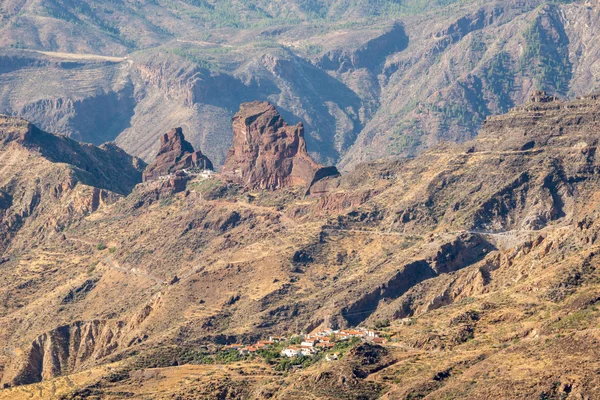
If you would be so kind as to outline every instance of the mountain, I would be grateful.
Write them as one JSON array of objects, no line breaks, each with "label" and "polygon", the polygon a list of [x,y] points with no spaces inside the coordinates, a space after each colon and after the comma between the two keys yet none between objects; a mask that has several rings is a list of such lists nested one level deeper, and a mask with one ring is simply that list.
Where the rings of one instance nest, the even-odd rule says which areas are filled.
[{"label": "mountain", "polygon": [[[301,398],[597,398],[598,280],[597,262],[599,166],[597,161],[599,96],[592,95],[566,102],[537,91],[529,102],[502,115],[487,118],[478,137],[464,144],[440,144],[413,158],[362,163],[349,173],[326,178],[309,195],[302,184],[264,190],[238,183],[224,173],[183,172],[185,189],[163,191],[166,178],[137,184],[129,193],[81,213],[73,213],[58,230],[32,222],[45,220],[43,216],[30,216],[31,223],[18,230],[3,253],[0,332],[5,351],[0,359],[2,398],[19,399],[38,392],[40,397],[85,398]],[[327,329],[349,329],[358,327],[380,330],[385,343],[340,342],[335,348],[342,359],[305,358],[299,371],[276,351],[246,357],[222,350],[223,346]],[[21,151],[19,160],[40,160],[47,170],[72,167],[62,161],[49,161],[34,147],[20,145],[23,129],[2,136]],[[2,180],[9,182],[24,169],[1,168]],[[264,117],[263,139],[278,143]],[[75,181],[69,193],[88,190],[87,182]],[[13,152],[6,151],[0,160],[7,160]],[[80,144],[95,153],[102,149]],[[100,158],[96,170],[106,170]],[[242,105],[242,112],[259,104]],[[56,207],[67,202],[51,200]]]},{"label": "mountain", "polygon": [[456,1],[283,1],[278,3],[257,1],[162,1],[121,2],[32,0],[3,2],[2,8],[0,66],[0,111],[30,120],[44,129],[96,144],[114,140],[128,152],[151,162],[158,150],[159,137],[174,126],[182,126],[191,144],[204,149],[217,168],[223,165],[232,137],[228,124],[242,103],[256,100],[272,102],[289,124],[303,123],[308,147],[315,161],[349,171],[359,163],[387,156],[412,156],[442,141],[464,142],[473,138],[487,116],[500,114],[525,101],[538,88],[562,97],[575,98],[597,90],[594,68],[598,47],[593,33],[600,22],[598,2],[534,0]]},{"label": "mountain", "polygon": [[321,180],[339,175],[336,167],[325,167],[318,164],[308,155],[304,135],[304,126],[300,123],[295,126],[289,126],[283,119],[273,105],[267,102],[253,102],[242,105],[240,110],[233,119],[233,144],[227,156],[222,173],[233,181],[248,187],[263,189],[274,189],[285,187],[304,186],[309,193],[311,188]]},{"label": "mountain", "polygon": [[[1,204],[1,221],[2,239],[0,246],[1,252],[10,251],[12,238],[20,236],[21,230],[27,231],[32,237],[45,235],[47,231],[60,232],[68,224],[79,217],[95,211],[104,204],[108,204],[131,192],[134,186],[141,181],[141,172],[145,166],[142,161],[130,156],[113,144],[106,144],[100,147],[82,144],[70,139],[49,134],[38,129],[26,121],[14,117],[0,116],[0,150],[2,162],[2,180],[0,192]],[[26,246],[30,239],[23,238],[22,245]]]}]

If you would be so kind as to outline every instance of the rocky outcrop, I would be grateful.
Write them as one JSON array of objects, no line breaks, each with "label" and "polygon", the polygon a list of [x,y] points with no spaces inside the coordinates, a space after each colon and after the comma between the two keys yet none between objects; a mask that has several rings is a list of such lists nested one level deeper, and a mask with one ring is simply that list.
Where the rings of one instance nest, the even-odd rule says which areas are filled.
[{"label": "rocky outcrop", "polygon": [[[88,363],[93,363],[113,354],[119,350],[133,346],[143,342],[147,339],[147,335],[138,329],[156,308],[162,303],[159,295],[139,310],[127,320],[106,320],[74,321],[69,324],[60,326],[38,336],[24,352],[15,358],[9,368],[10,372],[2,378],[3,383],[13,386],[33,383],[57,377],[77,370]],[[81,295],[81,291],[92,290],[96,282],[87,280],[82,287],[74,290]]]},{"label": "rocky outcrop", "polygon": [[493,246],[481,237],[465,234],[445,243],[440,244],[436,251],[419,260],[413,260],[400,268],[389,277],[386,281],[366,292],[342,311],[342,316],[352,327],[361,323],[377,310],[379,305],[389,301],[395,300],[420,283],[429,279],[453,273],[481,261]]},{"label": "rocky outcrop", "polygon": [[192,145],[186,141],[182,132],[182,128],[176,128],[161,136],[161,146],[155,160],[143,173],[143,179],[145,182],[155,180],[161,177],[170,175],[188,169],[213,170],[212,162],[199,150],[195,151]]},{"label": "rocky outcrop", "polygon": [[77,180],[87,185],[107,190],[124,195],[128,194],[136,184],[141,182],[141,172],[145,166],[144,162],[137,158],[131,156],[113,143],[106,143],[100,146],[80,143],[67,137],[44,132],[24,119],[0,115],[0,151],[5,149],[11,143],[17,143],[53,163],[65,164],[69,165],[76,175]]},{"label": "rocky outcrop", "polygon": [[5,179],[0,186],[0,252],[4,252],[12,244],[17,246],[24,245],[28,240],[18,243],[12,241],[22,230],[36,233],[31,235],[35,241],[42,240],[47,235],[60,232],[72,223],[131,192],[134,186],[141,182],[143,163],[138,159],[130,156],[115,145],[110,143],[99,147],[81,143],[63,136],[54,135],[43,131],[23,119],[0,115],[0,155]]},{"label": "rocky outcrop", "polygon": [[304,128],[302,123],[292,126],[287,124],[272,104],[265,102],[255,102],[242,104],[240,110],[233,119],[233,129],[234,135],[233,146],[229,151],[223,169],[223,176],[233,181],[252,188],[269,189],[297,186],[305,186],[310,192],[310,187],[320,180],[339,174],[335,167],[324,167],[315,162],[307,153],[304,135]]},{"label": "rocky outcrop", "polygon": [[12,385],[18,385],[34,383],[53,378],[74,370],[88,360],[102,358],[116,350],[123,335],[123,326],[118,324],[111,325],[105,321],[76,321],[68,325],[62,326],[41,335],[34,340],[24,359],[20,360],[22,365],[10,383]]}]

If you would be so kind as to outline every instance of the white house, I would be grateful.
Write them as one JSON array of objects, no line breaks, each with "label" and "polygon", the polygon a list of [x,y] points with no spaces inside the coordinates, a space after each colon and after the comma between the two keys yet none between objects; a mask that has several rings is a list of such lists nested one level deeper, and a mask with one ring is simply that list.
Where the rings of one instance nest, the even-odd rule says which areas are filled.
[{"label": "white house", "polygon": [[301,346],[304,347],[314,347],[318,342],[318,340],[316,339],[305,338],[301,343]]},{"label": "white house", "polygon": [[300,353],[301,355],[300,349],[299,349],[295,347],[288,347],[281,352],[281,355],[290,358],[297,357]]},{"label": "white house", "polygon": [[302,346],[300,350],[300,353],[305,356],[312,356],[312,355],[317,353],[319,351],[313,347],[310,347]]}]

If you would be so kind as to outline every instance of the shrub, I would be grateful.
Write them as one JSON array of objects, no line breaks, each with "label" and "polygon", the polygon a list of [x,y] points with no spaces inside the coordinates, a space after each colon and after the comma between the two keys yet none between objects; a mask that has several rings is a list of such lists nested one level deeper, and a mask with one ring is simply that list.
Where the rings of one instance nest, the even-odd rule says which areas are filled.
[{"label": "shrub", "polygon": [[390,326],[390,322],[389,319],[385,319],[383,320],[379,320],[374,323],[375,328],[377,329],[386,328]]},{"label": "shrub", "polygon": [[96,268],[97,264],[98,263],[94,263],[92,264],[88,267],[87,274],[89,275],[93,274]]}]

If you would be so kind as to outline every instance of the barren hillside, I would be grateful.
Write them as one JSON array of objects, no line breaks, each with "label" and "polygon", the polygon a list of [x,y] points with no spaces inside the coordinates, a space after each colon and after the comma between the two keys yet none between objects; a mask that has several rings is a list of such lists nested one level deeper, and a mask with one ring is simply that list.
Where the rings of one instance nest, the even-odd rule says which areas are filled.
[{"label": "barren hillside", "polygon": [[442,141],[464,142],[474,137],[487,116],[500,114],[523,102],[538,88],[571,99],[597,90],[596,65],[598,44],[595,35],[600,19],[600,8],[595,2],[581,1],[508,0],[482,1],[382,1],[336,2],[323,1],[247,2],[176,1],[107,3],[88,0],[79,5],[68,1],[6,1],[2,6],[0,74],[0,111],[29,119],[44,129],[96,144],[114,140],[130,153],[152,161],[159,135],[176,125],[184,127],[192,144],[203,149],[218,167],[223,163],[231,138],[229,122],[241,103],[256,100],[271,100],[290,123],[303,122],[311,155],[321,162],[349,170],[358,163],[388,156],[412,156]]},{"label": "barren hillside", "polygon": [[[311,190],[287,180],[286,186],[264,190],[235,182],[227,174],[196,172],[188,167],[131,187],[121,197],[105,182],[67,175],[89,155],[104,151],[90,146],[72,147],[79,158],[58,159],[60,139],[46,133],[45,152],[32,146],[27,123],[5,117],[0,156],[3,187],[3,215],[21,223],[4,246],[1,267],[0,337],[5,350],[0,361],[4,397],[121,398],[283,398],[392,398],[597,398],[597,254],[598,164],[596,159],[599,101],[596,95],[565,103],[540,92],[527,104],[486,120],[477,139],[461,145],[439,145],[412,159],[363,163],[350,173],[310,181]],[[378,330],[383,344],[346,341],[314,358],[302,359],[302,370],[295,369],[276,351],[243,356],[222,349],[226,344],[253,342],[328,328],[339,330],[358,327]],[[259,145],[258,155],[279,148],[289,126],[277,122]],[[48,170],[31,202],[26,173]],[[94,177],[115,161],[96,157]],[[264,164],[262,172],[270,175],[281,164]],[[335,352],[342,359],[327,362],[323,355]],[[236,127],[232,133],[243,137],[249,131]],[[139,180],[139,169],[124,172]]]}]

